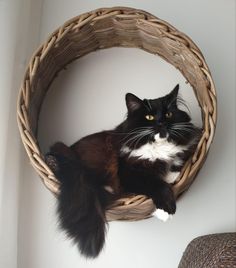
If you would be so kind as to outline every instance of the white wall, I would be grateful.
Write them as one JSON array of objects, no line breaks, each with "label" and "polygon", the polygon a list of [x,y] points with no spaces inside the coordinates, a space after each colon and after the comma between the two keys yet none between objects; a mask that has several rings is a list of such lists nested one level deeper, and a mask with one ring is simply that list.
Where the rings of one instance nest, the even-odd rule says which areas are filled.
[{"label": "white wall", "polygon": [[[56,227],[55,200],[51,193],[46,190],[25,157],[25,151],[18,149],[17,134],[14,120],[16,87],[11,86],[13,65],[7,68],[8,81],[1,87],[4,97],[1,113],[1,147],[3,154],[1,154],[0,192],[1,216],[5,219],[0,229],[4,243],[10,236],[9,245],[1,243],[1,255],[0,267],[39,268],[46,267],[80,267],[84,268],[117,267],[150,267],[171,268],[176,267],[188,242],[195,237],[204,234],[231,231],[235,230],[236,217],[235,212],[235,77],[235,1],[231,0],[186,0],[172,1],[168,0],[120,1],[44,0],[41,11],[41,1],[9,0],[0,2],[9,4],[15,20],[10,29],[16,33],[21,28],[16,26],[19,21],[31,29],[23,32],[23,38],[8,41],[8,49],[14,43],[26,49],[26,44],[17,42],[27,40],[27,51],[22,51],[23,59],[16,58],[15,61],[24,64],[24,60],[36,46],[38,29],[40,24],[40,42],[44,41],[48,34],[68,19],[83,12],[103,6],[131,6],[144,9],[169,22],[188,35],[199,45],[211,69],[218,93],[218,126],[215,139],[208,158],[196,180],[189,190],[178,202],[178,210],[172,221],[165,223],[152,219],[136,222],[111,222],[107,237],[106,247],[102,255],[95,261],[86,261]],[[168,91],[171,86],[180,81],[181,85],[186,87],[183,78],[170,67],[158,58],[140,51],[125,49],[103,51],[89,55],[76,63],[55,82],[44,106],[40,124],[40,140],[44,151],[54,139],[61,139],[69,143],[90,132],[115,125],[122,117],[119,111],[124,111],[123,94],[128,90],[135,92],[144,98],[147,94],[154,98],[156,86],[161,87],[160,93]],[[99,100],[92,104],[102,113],[108,110],[106,118],[86,112],[82,117],[80,109],[86,110],[88,106],[83,103],[90,105],[89,96],[99,91]],[[107,103],[102,108],[100,100],[109,94],[108,99],[115,98],[115,119],[109,112],[111,104]],[[97,117],[97,124],[92,127],[86,117]],[[17,217],[18,199],[18,176],[20,180],[19,218]],[[148,67],[157,68],[159,76],[152,72],[147,72]],[[5,70],[1,68],[0,75],[5,78]],[[30,24],[25,18],[31,13]],[[16,46],[7,52],[12,55]],[[117,80],[117,72],[121,75],[122,80]],[[39,15],[42,10],[41,25],[39,21]],[[194,104],[193,116],[198,108]],[[9,57],[3,60],[10,65]],[[130,72],[132,65],[136,67],[135,71]],[[63,112],[57,113],[60,104]],[[49,114],[45,113],[53,103]],[[24,1],[26,9],[20,6]],[[59,115],[63,123],[60,127]],[[0,9],[0,18],[4,9]],[[13,202],[8,202],[13,195]],[[11,58],[11,65],[15,59]],[[125,68],[121,65],[125,61]],[[18,233],[18,245],[16,237]]]},{"label": "white wall", "polygon": [[156,98],[164,95],[171,91],[179,82],[180,86],[180,95],[191,104],[190,109],[193,120],[196,124],[201,125],[201,115],[199,106],[192,89],[190,85],[185,83],[186,79],[182,75],[176,68],[160,58],[139,49],[113,48],[92,53],[71,64],[68,71],[62,72],[53,84],[44,102],[41,113],[39,125],[39,140],[42,151],[46,153],[54,142],[58,140],[62,140],[69,145],[86,135],[106,129],[112,129],[124,120],[127,110],[125,103],[125,93],[131,92],[142,98]]},{"label": "white wall", "polygon": [[[1,61],[0,68],[0,150],[0,241],[0,267],[9,268],[17,267],[18,246],[18,228],[19,194],[19,181],[22,177],[24,167],[21,163],[25,156],[20,140],[16,120],[16,102],[19,88],[25,68],[26,60],[32,52],[32,48],[38,43],[39,30],[39,20],[37,12],[34,12],[32,5],[38,10],[39,2],[35,3],[30,0],[0,0],[0,57]],[[34,13],[33,20],[31,16]]]}]

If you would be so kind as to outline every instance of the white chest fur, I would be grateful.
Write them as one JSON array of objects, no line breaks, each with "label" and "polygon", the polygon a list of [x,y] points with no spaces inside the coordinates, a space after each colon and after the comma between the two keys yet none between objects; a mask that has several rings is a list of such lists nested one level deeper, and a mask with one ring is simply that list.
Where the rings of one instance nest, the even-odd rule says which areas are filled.
[{"label": "white chest fur", "polygon": [[[129,157],[135,157],[140,159],[144,159],[148,160],[152,162],[156,161],[157,159],[162,160],[169,162],[176,160],[176,161],[180,161],[176,156],[177,154],[182,152],[186,150],[186,146],[178,146],[172,142],[168,142],[167,138],[160,138],[159,134],[155,134],[155,141],[151,143],[148,143],[144,145],[137,149],[133,150],[126,146],[121,149],[121,153],[128,154],[129,154]],[[182,163],[175,163],[176,165],[180,165]]]},{"label": "white chest fur", "polygon": [[[126,146],[121,149],[121,153],[124,154],[129,154],[129,157],[135,157],[135,158],[148,160],[151,162],[155,162],[157,159],[165,161],[169,164],[169,166],[173,165],[180,166],[183,164],[182,160],[176,155],[183,152],[187,149],[187,146],[183,146],[177,145],[171,142],[168,142],[167,138],[160,138],[159,134],[155,134],[155,141],[151,143],[148,143],[144,145],[137,149],[133,150]],[[173,183],[178,177],[179,176],[179,172],[170,172],[170,171],[166,174],[165,181],[169,183]]]}]

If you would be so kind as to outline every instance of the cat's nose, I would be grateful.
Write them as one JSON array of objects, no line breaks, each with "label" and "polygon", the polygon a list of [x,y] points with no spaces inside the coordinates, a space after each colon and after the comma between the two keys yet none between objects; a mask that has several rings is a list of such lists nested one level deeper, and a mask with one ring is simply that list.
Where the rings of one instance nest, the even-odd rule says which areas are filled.
[{"label": "cat's nose", "polygon": [[163,124],[163,122],[159,121],[157,121],[157,125],[160,126],[164,125]]}]

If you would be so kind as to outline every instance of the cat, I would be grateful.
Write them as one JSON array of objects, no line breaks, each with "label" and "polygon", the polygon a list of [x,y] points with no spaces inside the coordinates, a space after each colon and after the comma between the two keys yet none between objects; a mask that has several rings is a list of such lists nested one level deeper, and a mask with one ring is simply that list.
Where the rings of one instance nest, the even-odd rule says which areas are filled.
[{"label": "cat", "polygon": [[189,114],[178,107],[185,102],[179,96],[179,84],[169,94],[156,99],[146,99],[142,100],[133,94],[127,92],[126,97],[127,115],[126,119],[114,129],[89,135],[81,139],[70,147],[61,142],[54,143],[46,157],[46,161],[53,171],[60,182],[60,192],[58,196],[57,209],[60,226],[77,245],[81,254],[88,258],[94,258],[98,256],[105,243],[106,223],[105,210],[117,199],[126,193],[143,194],[152,199],[156,209],[153,215],[165,221],[169,216],[174,214],[176,210],[176,200],[171,186],[177,179],[184,164],[193,153],[201,135],[201,129],[192,124]]}]

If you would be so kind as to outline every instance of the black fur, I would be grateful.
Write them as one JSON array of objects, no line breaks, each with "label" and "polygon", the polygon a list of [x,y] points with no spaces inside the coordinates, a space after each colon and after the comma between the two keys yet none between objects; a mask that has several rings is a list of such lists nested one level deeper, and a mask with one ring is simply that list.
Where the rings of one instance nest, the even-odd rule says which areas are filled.
[{"label": "black fur", "polygon": [[[170,93],[163,97],[152,100],[141,100],[133,94],[127,94],[126,99],[128,114],[127,118],[122,124],[118,126],[116,130],[125,133],[131,133],[124,140],[124,144],[133,150],[139,148],[148,142],[154,142],[154,137],[158,132],[161,138],[168,137],[168,141],[178,145],[186,145],[191,144],[188,149],[178,156],[185,163],[192,154],[200,137],[201,130],[190,123],[191,119],[189,115],[184,111],[178,108],[178,101],[183,105],[183,100],[178,97],[179,84]],[[119,171],[118,175],[122,186],[125,191],[149,196],[153,201],[157,208],[163,209],[170,214],[174,214],[176,210],[175,198],[171,186],[163,180],[169,171],[181,171],[183,164],[177,166],[163,160],[157,159],[153,162],[129,156],[129,154],[121,154],[119,158]],[[131,132],[135,129],[143,131],[147,130],[147,135],[137,134],[137,131]],[[149,114],[153,116],[155,120],[146,120],[144,116]],[[172,116],[168,119],[165,115],[170,112]]]},{"label": "black fur", "polygon": [[[177,157],[185,162],[192,155],[201,134],[201,130],[194,126],[189,115],[178,107],[184,101],[178,97],[178,84],[170,93],[163,97],[152,100],[142,100],[129,92],[126,96],[126,103],[128,111],[126,120],[113,130],[93,134],[85,137],[69,147],[59,142],[54,145],[46,157],[47,163],[54,171],[61,184],[58,199],[58,212],[61,228],[67,232],[68,236],[72,238],[77,245],[81,253],[87,257],[92,258],[97,257],[103,247],[105,239],[106,225],[105,211],[121,194],[126,193],[144,194],[152,199],[157,208],[161,208],[170,214],[174,214],[176,210],[175,198],[171,186],[164,181],[167,171],[181,171],[183,164],[178,165],[158,159],[151,161],[132,157],[122,151],[125,145],[132,151],[147,143],[155,142],[154,136],[158,133],[163,138],[177,145],[188,145],[188,148]],[[147,120],[147,115],[151,115],[152,120]],[[107,191],[107,185],[112,191]]]},{"label": "black fur", "polygon": [[[103,247],[105,241],[106,225],[105,210],[112,201],[113,196],[106,191],[96,183],[98,174],[94,173],[93,170],[88,170],[80,164],[81,163],[71,149],[62,143],[57,143],[51,148],[51,152],[46,156],[46,160],[53,169],[55,174],[61,183],[60,192],[58,196],[58,204],[57,211],[59,218],[60,227],[65,230],[67,234],[77,245],[80,252],[88,258],[95,258],[100,252]],[[106,178],[99,178],[102,180]]]}]

